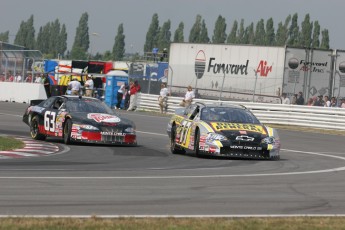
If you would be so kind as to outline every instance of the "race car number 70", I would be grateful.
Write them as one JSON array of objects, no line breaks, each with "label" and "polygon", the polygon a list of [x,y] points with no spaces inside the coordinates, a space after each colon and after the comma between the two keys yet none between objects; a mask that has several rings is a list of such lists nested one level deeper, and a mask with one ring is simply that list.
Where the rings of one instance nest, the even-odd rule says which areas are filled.
[{"label": "race car number 70", "polygon": [[44,117],[44,129],[47,131],[54,132],[55,130],[55,124],[56,112],[48,111],[46,111]]}]

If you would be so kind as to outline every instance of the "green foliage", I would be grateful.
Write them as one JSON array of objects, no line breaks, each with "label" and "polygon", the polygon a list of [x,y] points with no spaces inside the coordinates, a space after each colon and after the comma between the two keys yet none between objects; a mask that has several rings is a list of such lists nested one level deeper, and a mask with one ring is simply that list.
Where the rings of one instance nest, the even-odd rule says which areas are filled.
[{"label": "green foliage", "polygon": [[298,21],[298,17],[297,13],[295,13],[292,18],[291,24],[289,30],[289,36],[288,45],[294,46],[298,46],[299,44],[299,30]]},{"label": "green foliage", "polygon": [[153,48],[154,48],[158,46],[157,41],[158,43],[158,35],[160,30],[159,26],[159,22],[158,15],[156,12],[152,17],[152,20],[146,35],[146,40],[144,46],[144,52],[151,52]]},{"label": "green foliage", "polygon": [[243,40],[245,36],[244,20],[245,19],[241,19],[240,26],[238,30],[237,37],[237,43],[240,44],[242,43],[243,45]]},{"label": "green foliage", "polygon": [[118,27],[118,29],[117,34],[115,38],[115,42],[113,48],[113,60],[118,61],[122,60],[124,56],[125,50],[125,38],[123,26],[123,23],[121,23]]},{"label": "green foliage", "polygon": [[312,43],[312,30],[313,24],[314,23],[310,22],[310,17],[308,13],[307,15],[306,13],[305,18],[301,25],[301,29],[300,36],[299,45],[305,47],[311,47]]},{"label": "green foliage", "polygon": [[200,38],[198,42],[203,43],[209,43],[210,41],[208,34],[208,32],[205,21],[203,19],[202,23],[201,28]]},{"label": "green foliage", "polygon": [[237,42],[237,35],[238,23],[236,19],[233,23],[233,24],[230,34],[229,34],[227,39],[227,43],[236,44]]},{"label": "green foliage", "polygon": [[28,49],[34,49],[35,47],[35,31],[33,23],[34,23],[34,18],[32,14],[29,19],[26,22],[22,21],[20,25],[19,29],[14,40],[14,44],[18,45],[23,46]]},{"label": "green foliage", "polygon": [[88,56],[87,53],[90,44],[89,37],[88,18],[88,13],[84,12],[86,13],[83,13],[79,21],[79,24],[76,30],[76,33],[73,46],[72,45],[71,55],[71,59],[75,59],[86,60]]},{"label": "green foliage", "polygon": [[244,44],[254,44],[255,38],[254,28],[254,24],[253,22],[246,28],[243,41]]},{"label": "green foliage", "polygon": [[178,27],[175,31],[174,36],[174,40],[172,41],[177,42],[184,42],[184,23],[182,22],[180,22]]},{"label": "green foliage", "polygon": [[267,20],[266,25],[265,41],[264,44],[268,46],[272,46],[275,45],[275,33],[273,19],[271,18]]},{"label": "green foliage", "polygon": [[266,32],[265,31],[264,20],[262,19],[257,23],[255,33],[255,37],[254,44],[259,45],[265,45]]},{"label": "green foliage", "polygon": [[320,46],[320,42],[319,38],[320,34],[320,26],[318,22],[319,21],[315,21],[314,23],[313,32],[312,44],[312,48],[319,48]]},{"label": "green foliage", "polygon": [[281,21],[278,25],[278,27],[276,35],[276,45],[278,46],[282,46],[287,44],[288,36],[289,38],[289,31],[288,27],[290,23],[291,19],[291,15],[289,15],[286,19],[284,25]]},{"label": "green foliage", "polygon": [[224,18],[220,15],[219,15],[215,24],[214,32],[212,38],[212,42],[215,43],[225,43],[227,35],[226,34],[226,28],[227,26],[225,18]]},{"label": "green foliage", "polygon": [[188,41],[192,43],[196,43],[200,42],[201,30],[201,22],[202,18],[201,15],[197,15],[196,18],[195,22],[192,27],[190,31],[189,38],[189,40]]},{"label": "green foliage", "polygon": [[5,31],[7,32],[0,33],[0,41],[8,43],[9,41],[9,31]]},{"label": "green foliage", "polygon": [[325,29],[320,33],[322,34],[322,38],[320,48],[323,49],[329,49],[329,33],[327,29]]},{"label": "green foliage", "polygon": [[158,40],[157,42],[159,50],[163,50],[165,48],[169,49],[171,41],[171,34],[170,30],[171,26],[171,21],[169,20],[164,23],[163,24],[159,32],[158,36]]}]

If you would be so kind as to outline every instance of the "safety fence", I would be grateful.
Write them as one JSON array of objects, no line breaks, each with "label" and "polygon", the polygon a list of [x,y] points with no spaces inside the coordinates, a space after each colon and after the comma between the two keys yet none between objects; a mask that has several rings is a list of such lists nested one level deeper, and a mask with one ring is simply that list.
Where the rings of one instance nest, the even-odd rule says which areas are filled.
[{"label": "safety fence", "polygon": [[[218,103],[222,102],[227,103],[242,105],[251,110],[258,118],[262,123],[298,126],[326,129],[345,130],[345,109],[341,108],[331,108],[312,106],[290,105],[277,104],[259,103],[247,102],[229,101],[194,99],[194,102],[202,102],[207,104]],[[153,111],[159,111],[158,99],[158,95],[145,94],[141,93],[138,100],[138,108],[142,110]],[[167,104],[167,113],[173,113],[177,108],[181,108],[179,104],[183,98],[181,97],[168,97]]]}]

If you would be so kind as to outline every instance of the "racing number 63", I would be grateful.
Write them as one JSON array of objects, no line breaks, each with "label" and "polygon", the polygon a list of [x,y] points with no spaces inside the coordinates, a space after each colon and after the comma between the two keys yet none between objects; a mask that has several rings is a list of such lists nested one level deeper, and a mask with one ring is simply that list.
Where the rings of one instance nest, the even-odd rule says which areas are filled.
[{"label": "racing number 63", "polygon": [[47,131],[54,132],[55,130],[55,122],[56,112],[48,111],[46,111],[44,117],[44,129]]}]

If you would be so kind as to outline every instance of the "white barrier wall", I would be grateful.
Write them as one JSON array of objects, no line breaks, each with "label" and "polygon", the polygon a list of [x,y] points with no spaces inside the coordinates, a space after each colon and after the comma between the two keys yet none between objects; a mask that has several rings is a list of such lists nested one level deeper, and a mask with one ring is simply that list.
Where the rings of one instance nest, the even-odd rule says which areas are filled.
[{"label": "white barrier wall", "polygon": [[45,90],[43,85],[42,84],[34,83],[26,83],[6,82],[0,82],[0,101],[12,101],[21,103],[26,102],[24,103],[29,103],[30,100],[39,99],[45,99],[47,98]]}]

